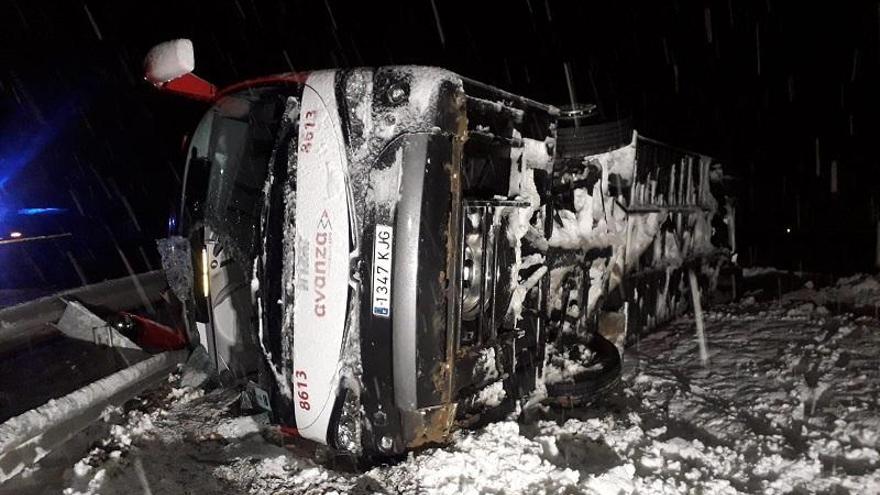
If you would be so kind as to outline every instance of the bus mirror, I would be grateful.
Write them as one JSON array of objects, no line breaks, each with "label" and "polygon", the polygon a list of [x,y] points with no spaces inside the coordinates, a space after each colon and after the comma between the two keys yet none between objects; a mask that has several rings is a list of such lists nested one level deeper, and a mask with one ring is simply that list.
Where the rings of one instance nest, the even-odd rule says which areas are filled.
[{"label": "bus mirror", "polygon": [[155,46],[148,52],[144,64],[145,78],[153,84],[159,86],[192,72],[194,68],[194,54],[192,42],[187,39],[178,39],[161,43]]},{"label": "bus mirror", "polygon": [[194,52],[192,42],[187,39],[178,39],[161,43],[153,47],[148,53],[144,62],[145,79],[158,88],[194,99],[212,101],[217,93],[216,86],[192,74],[195,65],[194,60]]}]

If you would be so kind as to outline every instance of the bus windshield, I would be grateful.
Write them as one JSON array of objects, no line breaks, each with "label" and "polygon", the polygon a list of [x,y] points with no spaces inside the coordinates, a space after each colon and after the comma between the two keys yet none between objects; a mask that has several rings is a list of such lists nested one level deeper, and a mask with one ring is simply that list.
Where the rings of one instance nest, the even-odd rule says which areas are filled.
[{"label": "bus windshield", "polygon": [[277,88],[268,87],[249,90],[224,97],[207,112],[194,133],[189,151],[189,169],[209,169],[209,177],[204,204],[204,221],[225,248],[231,249],[234,257],[246,263],[253,258],[261,207],[264,202],[263,190],[287,94]]}]

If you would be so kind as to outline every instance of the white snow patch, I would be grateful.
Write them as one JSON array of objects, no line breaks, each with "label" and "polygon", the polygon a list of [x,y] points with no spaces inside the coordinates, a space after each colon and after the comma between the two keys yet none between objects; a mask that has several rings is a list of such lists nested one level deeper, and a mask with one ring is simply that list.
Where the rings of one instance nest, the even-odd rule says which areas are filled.
[{"label": "white snow patch", "polygon": [[506,396],[506,392],[501,381],[497,381],[482,389],[478,394],[475,403],[489,408],[496,407],[502,403]]},{"label": "white snow patch", "polygon": [[[153,493],[209,493],[223,491],[250,493],[347,493],[359,490],[409,494],[654,493],[880,493],[880,418],[877,414],[880,376],[875,357],[880,353],[880,325],[876,320],[829,316],[786,318],[787,306],[780,303],[756,315],[748,305],[727,307],[706,314],[706,330],[713,338],[712,368],[700,366],[690,319],[683,318],[641,339],[637,347],[627,349],[622,388],[612,393],[610,402],[599,401],[586,408],[554,412],[533,402],[530,411],[540,415],[526,424],[506,420],[475,431],[458,431],[450,445],[412,453],[404,461],[378,466],[363,474],[333,470],[332,466],[314,463],[312,451],[295,445],[287,450],[265,441],[273,430],[247,418],[230,418],[221,395],[215,392],[145,418],[131,414],[121,428],[114,429],[102,455],[71,463],[69,493],[126,494],[141,487],[133,459],[139,459]],[[486,353],[477,362],[494,370],[495,355]],[[186,393],[167,394],[184,399]]]}]

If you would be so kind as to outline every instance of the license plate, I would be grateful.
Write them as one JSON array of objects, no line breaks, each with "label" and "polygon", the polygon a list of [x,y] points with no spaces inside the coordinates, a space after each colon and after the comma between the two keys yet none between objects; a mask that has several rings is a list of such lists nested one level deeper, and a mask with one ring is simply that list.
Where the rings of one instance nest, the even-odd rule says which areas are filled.
[{"label": "license plate", "polygon": [[393,227],[377,224],[375,233],[373,255],[372,296],[372,313],[377,316],[390,317],[391,286],[392,266]]}]

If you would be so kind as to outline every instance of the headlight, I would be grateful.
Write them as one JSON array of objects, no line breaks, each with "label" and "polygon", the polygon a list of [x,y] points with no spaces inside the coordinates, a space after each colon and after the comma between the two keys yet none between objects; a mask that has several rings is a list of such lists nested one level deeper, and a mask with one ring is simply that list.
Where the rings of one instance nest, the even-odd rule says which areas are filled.
[{"label": "headlight", "polygon": [[203,246],[202,253],[201,261],[202,275],[202,282],[203,294],[206,299],[209,297],[209,286],[208,257],[207,248]]}]

